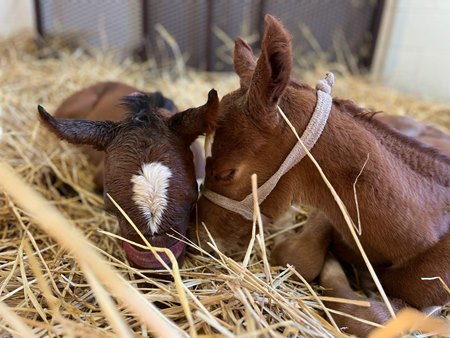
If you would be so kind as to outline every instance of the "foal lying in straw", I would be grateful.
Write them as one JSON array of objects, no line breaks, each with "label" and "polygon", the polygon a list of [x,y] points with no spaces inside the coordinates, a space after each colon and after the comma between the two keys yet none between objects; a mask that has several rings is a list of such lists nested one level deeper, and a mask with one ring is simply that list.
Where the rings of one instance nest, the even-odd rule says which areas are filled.
[{"label": "foal lying in straw", "polygon": [[[326,295],[354,298],[353,293],[339,264],[334,258],[326,259],[329,249],[339,261],[354,265],[364,275],[369,260],[391,300],[392,307],[371,299],[370,309],[330,301],[327,306],[381,324],[406,304],[420,309],[449,302],[450,296],[439,280],[421,280],[422,277],[441,277],[445,284],[450,284],[450,157],[417,141],[400,134],[374,118],[349,100],[332,99],[330,93],[334,80],[332,74],[320,82],[316,90],[291,78],[291,40],[281,23],[268,15],[260,56],[257,62],[249,45],[239,38],[235,43],[234,64],[241,88],[224,96],[215,115],[206,115],[207,123],[216,131],[208,136],[212,144],[206,166],[205,193],[198,201],[198,222],[204,222],[219,248],[226,254],[244,251],[251,237],[252,227],[252,202],[250,176],[255,172],[260,182],[258,192],[261,211],[268,219],[276,219],[294,203],[306,204],[316,208],[301,231],[280,241],[272,251],[272,262],[278,265],[292,264],[308,282],[319,276]],[[318,163],[345,207],[338,205],[336,197],[311,159],[303,158],[306,152],[280,115],[282,111],[287,116]],[[349,332],[364,336],[374,327],[337,314],[335,318],[340,327],[347,327]],[[190,235],[206,244],[207,237],[200,227],[200,233]],[[357,205],[353,186],[356,180]],[[362,244],[363,250],[355,244],[357,239]]]},{"label": "foal lying in straw", "polygon": [[[60,138],[72,143],[92,146],[96,149],[104,152],[104,161],[97,174],[97,183],[103,185],[106,209],[118,218],[121,234],[126,239],[122,243],[130,262],[141,268],[158,269],[163,266],[163,262],[170,264],[168,256],[162,253],[160,259],[147,250],[141,250],[131,243],[136,243],[141,246],[149,242],[152,246],[168,248],[179,261],[184,257],[185,243],[177,239],[186,234],[189,218],[189,214],[197,199],[198,192],[192,152],[188,149],[198,136],[206,132],[206,123],[192,125],[191,120],[204,120],[206,115],[211,115],[210,109],[216,110],[218,103],[217,94],[214,90],[210,91],[206,105],[175,114],[165,108],[174,109],[174,104],[159,93],[148,94],[135,93],[122,99],[123,107],[118,107],[118,96],[129,92],[131,87],[121,84],[104,83],[90,88],[107,90],[110,95],[100,95],[94,90],[83,91],[68,99],[58,110],[58,115],[64,115],[66,119],[54,118],[39,105],[40,121],[52,132]],[[113,202],[120,206],[136,225],[139,232],[135,229]],[[78,101],[77,98],[84,97],[84,101]],[[97,155],[91,153],[92,159]]]},{"label": "foal lying in straw", "polygon": [[[126,116],[126,108],[121,102],[123,97],[136,93],[143,92],[138,89],[124,83],[107,81],[109,82],[100,82],[83,89],[75,93],[64,100],[56,110],[54,116],[58,118],[73,119],[83,119],[99,121],[104,120],[109,120],[117,122],[123,120]],[[159,92],[148,93],[149,98],[149,102],[155,109],[158,114],[168,117],[178,112],[178,110],[173,101],[165,97]],[[85,146],[84,151],[91,162],[98,166],[94,178],[94,182],[99,191],[103,191],[103,182],[104,152],[96,150],[89,146]],[[191,145],[191,149],[194,155],[194,160],[197,178],[203,179],[204,175],[204,160],[200,145],[196,141]]]}]

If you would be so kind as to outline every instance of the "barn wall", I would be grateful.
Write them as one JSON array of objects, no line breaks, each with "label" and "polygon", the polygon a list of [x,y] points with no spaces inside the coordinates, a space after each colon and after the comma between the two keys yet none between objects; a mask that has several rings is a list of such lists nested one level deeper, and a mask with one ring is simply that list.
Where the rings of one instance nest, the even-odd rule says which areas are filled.
[{"label": "barn wall", "polygon": [[34,23],[34,9],[32,0],[0,0],[0,37],[8,37],[16,34],[21,31],[34,31],[35,24]]},{"label": "barn wall", "polygon": [[54,1],[45,0],[40,2],[41,22],[42,29],[47,32],[59,32],[55,35],[66,37],[66,41],[105,51],[110,50],[115,50],[119,52],[122,50],[132,50],[141,44],[141,2],[134,0],[96,1],[83,1],[79,0],[75,1],[64,1],[60,0]]},{"label": "barn wall", "polygon": [[[450,64],[450,0],[434,0],[430,1],[416,0],[397,0],[390,1],[391,13],[387,14],[391,16],[390,28],[384,43],[383,51],[379,56],[379,64],[375,72],[376,77],[386,84],[396,89],[427,98],[450,102],[450,88],[449,84]],[[378,43],[383,43],[380,39]]]},{"label": "barn wall", "polygon": [[[335,60],[345,51],[354,56],[361,66],[368,66],[372,53],[374,24],[378,13],[382,6],[383,0],[344,0],[338,1],[322,0],[318,1],[250,0],[114,0],[104,1],[80,0],[35,0],[39,5],[39,33],[46,37],[59,37],[72,45],[80,45],[91,50],[107,48],[123,56],[137,56],[154,59],[162,68],[173,69],[173,61],[182,57],[189,66],[207,70],[222,71],[229,71],[233,69],[231,63],[232,59],[233,41],[237,36],[242,36],[257,49],[263,28],[263,20],[265,12],[273,14],[282,20],[293,36],[297,54],[302,56],[302,66],[309,66],[304,64],[306,59],[317,59],[316,53],[319,49],[330,60]],[[317,43],[311,43],[310,34],[316,38]],[[174,38],[178,46],[171,43]]]}]

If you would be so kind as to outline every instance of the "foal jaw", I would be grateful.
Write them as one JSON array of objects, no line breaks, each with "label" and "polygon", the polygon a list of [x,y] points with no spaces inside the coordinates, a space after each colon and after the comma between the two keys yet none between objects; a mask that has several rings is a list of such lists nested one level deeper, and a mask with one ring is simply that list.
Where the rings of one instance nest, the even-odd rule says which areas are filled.
[{"label": "foal jaw", "polygon": [[143,213],[151,233],[153,235],[157,234],[160,229],[163,215],[168,203],[168,195],[169,181],[172,176],[170,168],[159,162],[152,163],[147,163],[143,164],[139,175],[134,175],[131,179],[133,194],[132,199]]}]

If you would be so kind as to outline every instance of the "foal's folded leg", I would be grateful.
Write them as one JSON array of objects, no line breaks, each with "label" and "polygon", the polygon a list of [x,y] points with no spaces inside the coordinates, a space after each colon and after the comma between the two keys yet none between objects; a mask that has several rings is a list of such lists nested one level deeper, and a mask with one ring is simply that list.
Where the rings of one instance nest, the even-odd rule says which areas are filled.
[{"label": "foal's folded leg", "polygon": [[[356,300],[362,300],[370,302],[370,307],[365,307],[352,304],[347,304],[340,302],[324,302],[326,307],[368,321],[379,324],[383,324],[391,318],[390,314],[385,304],[380,301],[368,298],[357,296],[352,289],[344,272],[340,264],[335,258],[328,256],[322,270],[320,277],[320,285],[325,288],[323,296]],[[346,316],[335,314],[332,315],[338,326],[343,332],[355,335],[359,337],[365,337],[376,327]],[[401,300],[395,299],[390,299],[395,312],[406,306]]]},{"label": "foal's folded leg", "polygon": [[309,216],[307,221],[300,231],[292,235],[284,236],[276,240],[276,244],[271,253],[272,264],[277,265],[284,266],[288,264],[293,265],[298,272],[308,281],[311,281],[319,275],[329,246],[332,227],[328,220],[322,212],[318,210],[314,210]]},{"label": "foal's folded leg", "polygon": [[[425,308],[433,306],[440,306],[450,302],[450,295],[443,284],[450,286],[450,231],[428,249],[398,265],[393,267],[380,270],[378,274],[386,291],[390,294],[403,299],[411,305],[422,310]],[[437,277],[441,278],[442,282],[437,278],[430,280],[422,280],[421,277]]]}]

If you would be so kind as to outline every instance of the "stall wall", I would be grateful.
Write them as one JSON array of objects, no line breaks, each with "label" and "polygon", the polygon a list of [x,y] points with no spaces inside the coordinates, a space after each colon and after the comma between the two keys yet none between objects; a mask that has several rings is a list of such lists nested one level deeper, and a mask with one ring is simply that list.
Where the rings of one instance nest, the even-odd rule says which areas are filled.
[{"label": "stall wall", "polygon": [[380,39],[378,44],[384,44],[383,51],[379,54],[378,67],[375,67],[375,76],[387,85],[399,90],[422,97],[446,102],[450,102],[450,0],[397,0],[387,2],[385,17],[390,17],[388,25],[388,32],[385,39]]},{"label": "stall wall", "polygon": [[0,38],[8,37],[18,33],[22,31],[34,31],[35,27],[34,22],[34,9],[32,0],[0,0]]}]

